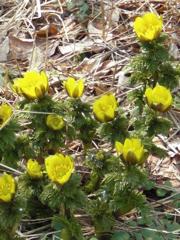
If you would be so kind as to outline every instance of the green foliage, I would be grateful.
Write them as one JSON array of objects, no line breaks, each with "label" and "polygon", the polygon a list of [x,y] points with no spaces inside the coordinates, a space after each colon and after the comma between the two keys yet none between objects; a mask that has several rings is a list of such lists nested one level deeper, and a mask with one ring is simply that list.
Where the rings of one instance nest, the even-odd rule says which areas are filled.
[{"label": "green foliage", "polygon": [[91,170],[90,178],[88,180],[85,186],[85,190],[89,193],[94,191],[98,189],[105,175],[111,172],[119,167],[119,159],[111,155],[112,154],[104,151],[98,151],[100,152],[95,151],[92,152],[88,152],[86,161],[87,165]]},{"label": "green foliage", "polygon": [[[31,216],[32,217],[36,218],[41,217],[48,217],[51,212],[50,208],[42,203],[39,198],[44,186],[47,181],[48,180],[40,179],[34,179],[30,178],[27,174],[23,174],[23,175],[19,177],[18,186],[18,196],[22,199],[24,199],[24,203],[26,207],[26,214]],[[36,211],[34,211],[34,206],[36,206]]]},{"label": "green foliage", "polygon": [[68,219],[65,217],[57,215],[54,215],[52,221],[52,226],[56,231],[60,231],[60,233],[58,235],[64,240],[76,240],[74,239],[80,240],[84,240],[84,238],[82,234],[81,228],[79,224],[75,218],[73,217],[71,217]]},{"label": "green foliage", "polygon": [[130,235],[128,233],[121,231],[123,232],[115,232],[112,237],[111,240],[129,240],[130,239]]},{"label": "green foliage", "polygon": [[161,134],[166,135],[168,135],[170,128],[172,125],[171,121],[170,120],[163,117],[154,117],[154,119],[153,117],[149,123],[149,125],[148,132],[150,136]]},{"label": "green foliage", "polygon": [[[32,131],[30,140],[31,144],[35,146],[35,148],[36,158],[45,156],[48,155],[49,150],[53,154],[59,149],[57,148],[64,146],[65,130],[65,128],[62,129],[58,131],[54,131],[48,128],[46,124],[46,120],[48,113],[56,113],[64,117],[64,113],[65,107],[63,103],[61,102],[56,102],[51,99],[52,98],[46,97],[42,99],[37,103],[31,103],[27,105],[26,104],[26,108],[33,112],[30,116],[31,124]],[[38,112],[44,112],[44,114],[38,114]],[[42,155],[44,152],[43,156]]]},{"label": "green foliage", "polygon": [[5,232],[4,235],[9,232],[9,236],[13,236],[12,233],[16,234],[15,233],[16,227],[17,227],[21,219],[25,207],[24,200],[17,195],[16,195],[12,201],[8,203],[0,203],[0,233],[4,231]]},{"label": "green foliage", "polygon": [[179,73],[179,71],[177,67],[172,65],[171,60],[169,56],[168,50],[164,45],[163,40],[164,42],[164,37],[161,38],[156,41],[142,43],[142,48],[141,53],[134,58],[131,63],[130,66],[132,68],[133,72],[131,76],[131,83],[133,84],[140,83],[138,82],[143,83],[148,85],[152,87],[155,86],[157,82],[162,85],[172,89],[176,87],[178,83]]},{"label": "green foliage", "polygon": [[12,233],[10,231],[9,233],[5,231],[1,231],[0,229],[0,240],[22,240],[22,238],[21,238],[16,235],[15,234],[14,232],[12,237]]},{"label": "green foliage", "polygon": [[135,167],[127,167],[129,168],[123,170],[123,173],[119,174],[113,172],[105,177],[103,184],[103,188],[104,188],[108,196],[110,207],[111,208],[113,212],[117,212],[122,215],[128,212],[134,208],[136,208],[140,210],[141,211],[148,211],[148,207],[146,201],[145,195],[143,195],[141,189],[145,189],[151,187],[149,186],[153,184],[148,180],[147,175],[145,172],[134,166]]},{"label": "green foliage", "polygon": [[99,135],[107,141],[110,141],[111,143],[115,143],[115,141],[124,141],[124,140],[128,135],[127,129],[128,127],[128,119],[126,118],[124,113],[121,112],[123,111],[119,111],[115,119],[111,122],[106,123],[102,124],[98,130]]},{"label": "green foliage", "polygon": [[[148,222],[143,221],[143,219],[142,218],[138,219],[140,220],[134,221],[125,222],[126,225],[127,223],[129,227],[136,230],[131,232],[129,238],[131,240],[142,240],[146,239],[153,240],[161,240],[165,239],[172,240],[178,239],[178,232],[175,232],[179,230],[180,224],[179,224],[171,219],[169,219],[165,216],[159,217],[161,216],[151,216]],[[125,233],[127,232],[123,232],[121,233]],[[141,228],[138,230],[136,229]]]},{"label": "green foliage", "polygon": [[68,125],[72,126],[74,128],[74,132],[75,134],[74,138],[81,140],[85,145],[89,145],[91,142],[94,136],[96,131],[97,125],[96,121],[92,118],[92,113],[90,105],[88,103],[84,103],[80,100],[74,99],[70,99],[72,100],[69,100],[68,112],[67,117]]},{"label": "green foliage", "polygon": [[98,198],[94,199],[88,201],[88,211],[92,219],[93,223],[95,227],[96,233],[98,237],[105,233],[107,233],[111,231],[115,221],[112,210],[109,208],[108,203],[106,198],[106,194],[104,191],[100,193],[102,194],[98,194]]},{"label": "green foliage", "polygon": [[20,130],[19,126],[15,120],[11,120],[5,127],[0,130],[0,139],[1,137],[0,146],[0,160],[3,164],[7,164],[9,166],[13,167],[17,167],[18,156],[17,153],[16,142],[17,138],[16,133]]},{"label": "green foliage", "polygon": [[160,147],[159,147],[155,144],[151,144],[150,149],[151,154],[156,156],[160,158],[165,158],[167,155],[167,151],[164,149]]},{"label": "green foliage", "polygon": [[80,183],[80,179],[79,175],[73,174],[70,179],[65,185],[61,186],[58,185],[54,183],[50,183],[44,187],[44,188],[40,196],[42,203],[46,204],[51,208],[56,210],[61,208],[59,206],[63,205],[72,211],[73,211],[78,208],[82,208],[85,204],[86,199],[84,194],[80,188],[79,189]]},{"label": "green foliage", "polygon": [[[114,119],[106,123],[99,123],[93,116],[92,104],[83,101],[79,98],[68,98],[64,100],[54,100],[50,95],[34,101],[24,100],[15,105],[20,114],[14,114],[13,118],[5,127],[0,130],[0,159],[1,163],[18,168],[25,172],[18,177],[15,197],[11,202],[7,203],[0,202],[0,240],[17,240],[16,231],[23,216],[30,219],[50,217],[52,229],[56,231],[52,236],[66,240],[84,240],[82,229],[83,222],[77,220],[76,215],[82,212],[88,216],[95,230],[94,240],[110,240],[123,239],[142,240],[146,239],[161,240],[167,235],[167,239],[175,239],[177,230],[179,226],[171,216],[162,216],[158,222],[149,203],[148,194],[154,192],[157,199],[161,199],[172,194],[172,189],[155,186],[154,182],[150,180],[148,174],[143,165],[126,165],[122,160],[122,155],[118,156],[114,152],[116,141],[124,142],[126,138],[137,138],[141,140],[145,150],[144,159],[148,154],[164,158],[167,152],[156,145],[152,140],[158,135],[168,135],[172,122],[161,113],[157,112],[149,107],[144,96],[147,87],[153,87],[160,84],[173,90],[177,85],[180,74],[179,66],[172,61],[164,42],[166,37],[162,35],[155,41],[141,43],[141,52],[133,58],[130,64],[132,72],[130,79],[133,85],[139,85],[127,99],[129,107],[127,113],[118,108]],[[35,159],[43,165],[45,157],[58,153],[66,154],[72,151],[70,147],[76,141],[80,142],[82,152],[78,157],[78,163],[75,158],[75,168],[82,173],[82,178],[75,171],[64,185],[53,182],[49,179],[43,166],[43,178],[39,179],[32,179],[26,172],[24,164],[29,159]],[[72,0],[67,3],[68,9],[74,13],[78,21],[83,21],[89,15],[89,7],[87,1],[83,0],[76,1]],[[139,215],[138,219],[123,222],[129,227],[128,231],[120,231],[116,232],[114,227],[117,219],[135,209]],[[52,130],[46,124],[47,115],[55,113],[63,117],[65,125],[61,130]],[[58,166],[54,166],[54,175],[66,174],[66,166],[62,166],[62,173]],[[177,193],[172,200],[172,205],[179,208],[179,197]],[[174,101],[176,108],[179,104],[178,92]],[[4,190],[0,189],[2,196]],[[160,206],[157,211],[162,211]],[[160,231],[164,229],[168,232]],[[83,172],[84,168],[88,170]]]},{"label": "green foliage", "polygon": [[90,12],[89,6],[86,0],[70,0],[69,2],[68,0],[67,7],[69,11],[71,11],[75,12],[75,16],[77,20],[81,22],[85,20],[86,20],[86,19],[89,15],[89,10]]}]

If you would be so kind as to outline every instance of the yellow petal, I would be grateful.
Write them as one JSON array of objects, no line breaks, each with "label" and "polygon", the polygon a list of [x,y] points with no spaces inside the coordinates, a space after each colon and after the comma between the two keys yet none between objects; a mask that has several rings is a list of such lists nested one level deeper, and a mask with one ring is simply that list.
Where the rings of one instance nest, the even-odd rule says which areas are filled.
[{"label": "yellow petal", "polygon": [[172,96],[170,90],[165,87],[160,85],[156,85],[153,89],[149,88],[146,89],[145,94],[148,105],[154,109],[158,111],[163,112],[168,110],[172,104],[173,98],[172,100]]},{"label": "yellow petal", "polygon": [[132,143],[131,139],[126,138],[124,143],[123,154],[124,159],[128,158],[127,157],[128,152],[130,151],[132,147]]},{"label": "yellow petal", "polygon": [[50,156],[45,159],[46,170],[49,178],[53,181],[58,183],[62,185],[68,181],[71,175],[74,170],[74,165],[73,161],[70,157],[66,156],[65,158],[62,154],[56,154],[51,156]]},{"label": "yellow petal", "polygon": [[119,154],[122,154],[123,152],[123,144],[117,141],[115,143],[116,152]]},{"label": "yellow petal", "polygon": [[73,98],[77,98],[80,97],[80,91],[79,93],[80,88],[79,90],[79,86],[80,85],[76,84],[72,95]]},{"label": "yellow petal", "polygon": [[76,86],[74,90],[73,96],[74,98],[79,97],[81,97],[83,93],[84,89],[84,81],[82,80],[78,80],[76,84]]},{"label": "yellow petal", "polygon": [[15,193],[15,182],[14,178],[10,175],[5,173],[4,175],[0,176],[0,199],[5,202],[7,202],[11,201],[12,198],[14,193]]},{"label": "yellow petal", "polygon": [[142,16],[143,17],[138,17],[135,19],[134,26],[134,30],[136,33],[138,37],[141,41],[151,41],[157,38],[162,30],[163,25],[162,18],[159,16],[153,13],[147,13]]},{"label": "yellow petal", "polygon": [[29,175],[30,176],[33,178],[41,178],[43,176],[42,169],[40,165],[36,160],[30,159],[29,159],[27,163],[27,172]]},{"label": "yellow petal", "polygon": [[144,147],[142,144],[140,139],[136,138],[126,138],[125,143],[124,141],[123,152],[123,158],[126,163],[131,164],[139,164],[143,163],[144,157],[144,152],[145,154]]},{"label": "yellow petal", "polygon": [[115,115],[115,112],[113,108],[111,107],[107,108],[107,110],[105,112],[105,119],[107,122],[114,119]]},{"label": "yellow petal", "polygon": [[50,129],[55,130],[61,130],[64,126],[65,124],[63,119],[62,116],[55,114],[51,114],[47,116],[46,120],[46,124]]},{"label": "yellow petal", "polygon": [[48,78],[45,72],[43,71],[42,70],[40,74],[41,76],[42,82],[45,89],[46,90],[48,90],[49,86]]},{"label": "yellow petal", "polygon": [[11,107],[9,107],[11,106],[7,104],[4,104],[0,105],[0,127],[8,122],[8,121],[11,117],[13,113],[13,111]]},{"label": "yellow petal", "polygon": [[138,149],[142,146],[141,144],[141,140],[136,138],[131,138],[131,146],[133,146],[133,148]]},{"label": "yellow petal", "polygon": [[145,92],[145,96],[149,105],[151,105],[153,101],[152,92],[152,88],[147,88]]},{"label": "yellow petal", "polygon": [[64,80],[64,85],[67,92],[70,97],[73,97],[73,94],[75,86],[75,79],[70,77],[65,81]]},{"label": "yellow petal", "polygon": [[5,202],[10,202],[12,198],[12,194],[9,193],[5,195],[0,195],[0,199]]},{"label": "yellow petal", "polygon": [[23,96],[28,99],[31,100],[32,100],[43,97],[45,93],[48,89],[48,79],[45,73],[45,72],[38,73],[38,72],[33,71],[29,71],[25,73],[23,78],[18,78],[14,79],[13,89],[18,95]]},{"label": "yellow petal", "polygon": [[115,116],[115,112],[117,108],[117,102],[114,96],[115,95],[109,94],[105,94],[107,95],[104,95],[95,101],[93,105],[93,112],[97,120],[99,120],[101,122],[107,122],[113,120]]}]

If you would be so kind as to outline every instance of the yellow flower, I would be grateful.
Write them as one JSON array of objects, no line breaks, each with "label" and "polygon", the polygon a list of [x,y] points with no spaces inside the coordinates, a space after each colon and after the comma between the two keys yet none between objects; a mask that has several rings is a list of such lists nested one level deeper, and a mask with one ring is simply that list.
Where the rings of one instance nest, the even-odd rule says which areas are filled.
[{"label": "yellow flower", "polygon": [[65,88],[67,93],[70,97],[77,98],[81,97],[83,93],[84,89],[84,81],[81,79],[76,81],[74,78],[70,77],[65,81],[64,80],[63,84]]},{"label": "yellow flower", "polygon": [[93,112],[97,120],[101,122],[107,122],[113,120],[115,117],[115,112],[117,108],[117,102],[114,96],[115,95],[110,94],[106,94],[95,101],[93,105]]},{"label": "yellow flower", "polygon": [[130,164],[141,164],[143,163],[145,159],[145,155],[146,151],[143,146],[140,139],[134,138],[126,138],[124,144],[121,143],[117,141],[115,142],[115,146],[116,150],[119,155],[122,155],[122,159],[125,163]]},{"label": "yellow flower", "polygon": [[39,73],[35,71],[29,71],[25,73],[23,78],[18,78],[14,80],[13,89],[15,90],[18,95],[23,96],[28,99],[31,100],[42,98],[48,89],[49,88],[48,79],[44,71],[43,71]]},{"label": "yellow flower", "polygon": [[162,18],[159,16],[153,13],[147,13],[142,16],[143,17],[138,17],[135,19],[134,26],[134,30],[137,35],[138,39],[142,41],[151,41],[157,38],[160,34],[162,30],[163,25]]},{"label": "yellow flower", "polygon": [[153,89],[149,87],[149,88],[146,89],[145,94],[146,100],[148,105],[155,110],[159,111],[160,112],[164,112],[168,110],[171,106],[173,101],[172,96],[170,90],[165,87],[160,85],[156,85]]},{"label": "yellow flower", "polygon": [[12,108],[7,104],[2,104],[0,107],[0,127],[2,126],[9,120],[13,113]]},{"label": "yellow flower", "polygon": [[52,155],[50,156],[45,159],[45,163],[46,169],[48,175],[51,180],[58,183],[62,185],[66,183],[69,179],[70,178],[72,173],[74,170],[74,163],[71,157],[69,156],[65,156],[61,154],[57,153],[58,154]]},{"label": "yellow flower", "polygon": [[51,114],[47,116],[46,120],[46,124],[50,129],[54,130],[58,130],[62,129],[65,125],[64,121],[62,116],[55,114]]},{"label": "yellow flower", "polygon": [[31,159],[29,159],[27,163],[27,172],[30,177],[35,178],[41,178],[43,175],[42,169],[40,164],[35,160]]},{"label": "yellow flower", "polygon": [[15,181],[13,177],[10,175],[5,173],[1,176],[0,177],[0,200],[1,200],[5,202],[10,202],[12,199],[13,195],[15,192]]}]

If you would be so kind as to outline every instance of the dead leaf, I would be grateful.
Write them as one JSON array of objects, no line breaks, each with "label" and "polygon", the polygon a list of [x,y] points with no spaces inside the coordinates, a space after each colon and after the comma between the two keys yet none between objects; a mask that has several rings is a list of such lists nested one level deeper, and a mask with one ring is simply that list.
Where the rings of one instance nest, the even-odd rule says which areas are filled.
[{"label": "dead leaf", "polygon": [[94,41],[87,38],[84,38],[84,39],[80,41],[82,42],[72,43],[71,43],[65,46],[63,45],[64,46],[59,46],[59,48],[60,52],[64,55],[74,53],[83,53],[81,52],[92,50],[92,47],[94,51],[97,50],[97,51],[103,48],[102,47],[101,45],[100,47],[100,43],[104,42],[103,41],[99,39],[98,41],[98,39]]},{"label": "dead leaf", "polygon": [[170,45],[169,54],[176,60],[180,58],[180,52],[176,44],[175,43],[171,43]]},{"label": "dead leaf", "polygon": [[[35,49],[40,53],[40,50],[42,54],[41,54],[39,54],[44,56],[44,57],[40,59],[43,61],[45,60],[45,56],[48,57],[52,56],[55,52],[57,47],[59,44],[59,40],[53,40],[49,41],[41,40],[35,39],[37,40],[31,39],[20,39],[12,35],[9,36],[10,56],[12,58],[14,58],[22,60],[27,59],[31,60],[32,59],[32,55],[35,48],[39,48],[37,49],[39,50]],[[35,58],[36,58],[37,61],[37,55]]]},{"label": "dead leaf", "polygon": [[97,38],[103,39],[107,41],[112,39],[113,35],[113,34],[107,31],[110,31],[106,28],[109,27],[103,23],[98,20],[97,21],[93,20],[95,21],[89,21],[87,28],[88,30],[89,36],[92,38],[96,37]]},{"label": "dead leaf", "polygon": [[108,91],[110,86],[99,83],[100,84],[95,84],[94,86],[95,96],[99,96],[99,95],[103,94]]},{"label": "dead leaf", "polygon": [[117,73],[116,72],[115,78],[118,78],[118,84],[117,82],[118,87],[123,88],[128,86],[129,84],[129,78],[130,70],[128,69],[122,69],[122,70]]},{"label": "dead leaf", "polygon": [[40,31],[36,31],[36,36],[40,38],[46,38],[48,36],[53,36],[57,34],[58,32],[57,26],[55,24],[51,23],[52,24],[49,24],[45,26],[40,29],[38,30]]},{"label": "dead leaf", "polygon": [[33,46],[33,41],[35,40],[31,39],[20,39],[12,35],[9,35],[9,39],[10,57],[12,58],[16,57],[14,58],[21,59],[26,59],[28,54],[31,53]]},{"label": "dead leaf", "polygon": [[105,13],[106,19],[110,25],[117,25],[119,20],[120,14],[120,9],[118,7],[114,6],[113,6],[112,2],[111,4],[105,4]]},{"label": "dead leaf", "polygon": [[34,70],[38,71],[40,70],[42,65],[44,61],[44,54],[40,48],[38,47],[34,47],[33,51],[31,56],[29,56],[29,60],[30,64],[29,70]]},{"label": "dead leaf", "polygon": [[74,70],[83,72],[88,73],[86,72],[91,72],[93,68],[96,64],[97,63],[97,59],[93,59],[85,58],[84,59],[77,67],[76,66]]},{"label": "dead leaf", "polygon": [[2,43],[0,45],[0,62],[4,62],[8,60],[7,59],[9,51],[9,39],[7,36]]}]

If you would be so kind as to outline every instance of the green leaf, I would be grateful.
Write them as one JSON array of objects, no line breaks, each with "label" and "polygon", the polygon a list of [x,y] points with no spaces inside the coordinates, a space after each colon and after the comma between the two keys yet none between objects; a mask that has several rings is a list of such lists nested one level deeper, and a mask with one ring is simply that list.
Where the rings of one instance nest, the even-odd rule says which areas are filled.
[{"label": "green leaf", "polygon": [[52,220],[52,227],[57,231],[61,230],[64,226],[63,226],[61,218],[57,215],[55,215]]},{"label": "green leaf", "polygon": [[149,126],[149,127],[148,131],[150,135],[155,135],[160,134],[167,135],[169,132],[169,130],[172,124],[171,123],[168,119],[161,117],[155,117],[150,121]]},{"label": "green leaf", "polygon": [[154,144],[153,143],[150,150],[151,152],[151,154],[156,156],[160,158],[165,158],[167,155],[167,151],[166,150],[159,147]]},{"label": "green leaf", "polygon": [[134,234],[136,238],[136,240],[143,240],[142,234],[140,233],[136,233]]},{"label": "green leaf", "polygon": [[158,188],[156,191],[157,196],[160,197],[164,197],[167,193],[167,191],[163,189]]},{"label": "green leaf", "polygon": [[129,240],[130,238],[130,236],[127,232],[121,231],[122,232],[118,232],[114,233],[111,239],[112,240]]},{"label": "green leaf", "polygon": [[144,239],[149,240],[154,240],[154,237],[155,233],[149,230],[145,229],[141,231],[142,235],[143,235]]},{"label": "green leaf", "polygon": [[128,224],[128,225],[132,227],[137,227],[137,223],[134,221],[130,221],[126,223]]}]

